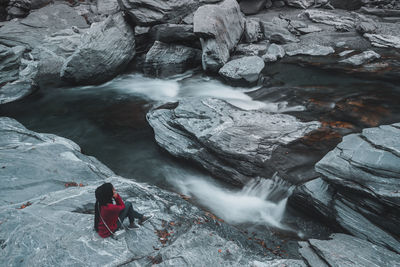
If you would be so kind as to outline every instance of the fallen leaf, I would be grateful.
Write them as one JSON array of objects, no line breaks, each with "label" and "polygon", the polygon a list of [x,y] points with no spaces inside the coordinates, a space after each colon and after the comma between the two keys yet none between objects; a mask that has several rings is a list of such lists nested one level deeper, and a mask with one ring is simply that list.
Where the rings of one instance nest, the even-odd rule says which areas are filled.
[{"label": "fallen leaf", "polygon": [[32,205],[32,203],[28,201],[27,203],[21,205],[20,208],[17,209],[23,209],[31,205]]},{"label": "fallen leaf", "polygon": [[218,249],[218,252],[221,253],[223,251],[220,249]]}]

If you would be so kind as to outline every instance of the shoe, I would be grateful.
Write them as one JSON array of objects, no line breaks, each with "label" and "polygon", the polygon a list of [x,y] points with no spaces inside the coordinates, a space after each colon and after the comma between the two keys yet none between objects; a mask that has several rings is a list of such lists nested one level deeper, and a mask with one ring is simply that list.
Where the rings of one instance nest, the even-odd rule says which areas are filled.
[{"label": "shoe", "polygon": [[128,226],[128,229],[138,229],[141,227],[139,226],[133,222],[134,223],[130,223]]},{"label": "shoe", "polygon": [[151,219],[154,215],[150,214],[152,215],[144,216],[143,215],[142,219],[140,219],[138,223],[140,224],[138,225],[143,225],[147,220]]}]

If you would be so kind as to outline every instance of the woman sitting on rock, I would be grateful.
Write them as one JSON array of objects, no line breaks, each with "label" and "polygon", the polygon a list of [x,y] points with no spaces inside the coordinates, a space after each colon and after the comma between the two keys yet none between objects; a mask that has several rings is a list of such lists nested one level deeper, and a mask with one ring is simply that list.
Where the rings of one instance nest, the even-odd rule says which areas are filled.
[{"label": "woman sitting on rock", "polygon": [[[95,208],[95,214],[94,227],[96,231],[100,236],[104,238],[113,235],[115,231],[123,227],[122,224],[123,220],[128,216],[130,223],[128,227],[130,229],[136,229],[140,227],[134,223],[135,218],[139,219],[139,225],[143,225],[142,224],[153,216],[145,216],[141,214],[134,210],[131,203],[129,202],[124,203],[120,196],[116,191],[111,183],[105,183],[98,187],[95,192],[96,199]],[[114,199],[116,204],[113,204],[113,199]]]}]

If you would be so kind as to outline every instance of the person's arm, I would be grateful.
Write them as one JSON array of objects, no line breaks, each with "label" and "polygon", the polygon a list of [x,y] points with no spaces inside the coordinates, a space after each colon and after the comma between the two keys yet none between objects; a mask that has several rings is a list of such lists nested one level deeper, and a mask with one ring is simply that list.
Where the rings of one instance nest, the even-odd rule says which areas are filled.
[{"label": "person's arm", "polygon": [[125,205],[122,199],[118,193],[115,193],[114,196],[115,202],[116,200],[116,205],[114,206],[118,207],[119,211],[122,211],[125,207]]}]

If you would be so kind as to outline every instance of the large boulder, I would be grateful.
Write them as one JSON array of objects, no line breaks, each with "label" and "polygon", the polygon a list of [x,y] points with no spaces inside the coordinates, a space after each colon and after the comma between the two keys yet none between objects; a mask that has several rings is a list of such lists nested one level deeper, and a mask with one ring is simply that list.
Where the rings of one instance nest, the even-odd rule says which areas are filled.
[{"label": "large boulder", "polygon": [[342,227],[354,235],[380,245],[388,247],[395,251],[400,252],[400,242],[395,238],[400,232],[397,226],[400,222],[398,211],[400,207],[400,192],[395,189],[400,187],[400,159],[399,154],[400,124],[392,124],[363,130],[361,134],[352,134],[344,137],[342,142],[332,151],[316,164],[316,170],[322,174],[324,179],[337,189],[338,193],[333,201],[336,219]]},{"label": "large boulder", "polygon": [[328,240],[323,240],[311,239],[305,242],[299,242],[301,247],[299,251],[306,262],[312,267],[337,266],[397,266],[400,261],[400,255],[382,247],[374,245],[367,241],[343,234],[332,234]]},{"label": "large boulder", "polygon": [[256,83],[259,79],[260,73],[264,69],[265,65],[263,59],[257,56],[247,56],[249,57],[244,57],[232,60],[227,63],[219,70],[219,74],[226,80],[234,84],[252,84]]},{"label": "large boulder", "polygon": [[245,20],[240,10],[239,5],[236,0],[224,0],[222,3],[213,5],[206,5],[202,6],[195,12],[193,21],[194,27],[194,33],[203,40],[202,45],[203,53],[202,57],[203,69],[216,72],[228,61],[230,52],[232,51],[239,41],[243,33]]},{"label": "large boulder", "polygon": [[[269,162],[278,147],[286,145],[302,137],[306,134],[318,128],[320,124],[316,122],[301,122],[292,116],[284,114],[276,114],[263,111],[247,111],[236,107],[222,100],[205,98],[206,99],[193,99],[189,98],[181,100],[177,103],[161,106],[147,113],[147,120],[154,129],[156,142],[173,155],[195,161],[217,177],[234,184],[243,184],[251,177],[260,176],[270,178],[277,168]],[[299,177],[282,177],[293,183],[299,183]]]},{"label": "large boulder", "polygon": [[68,58],[62,67],[60,74],[61,78],[69,83],[80,84],[95,84],[104,82],[114,77],[123,70],[135,55],[135,43],[134,32],[121,13],[109,17],[104,21],[92,24],[91,28],[83,34],[79,45],[75,52]]},{"label": "large boulder", "polygon": [[29,49],[32,49],[41,44],[43,40],[46,36],[61,30],[69,28],[73,26],[80,28],[87,28],[88,26],[84,18],[77,13],[74,9],[65,4],[56,4],[52,5],[49,5],[36,11],[30,13],[26,18],[19,20],[15,20],[8,22],[2,27],[0,27],[0,44],[8,46],[15,46],[20,45],[25,46]]},{"label": "large boulder", "polygon": [[170,44],[166,44],[158,41],[156,41],[146,55],[144,64],[143,69],[145,74],[151,75],[159,77],[163,77],[172,75],[182,73],[189,69],[201,66],[201,50],[181,45]]},{"label": "large boulder", "polygon": [[144,0],[118,0],[118,2],[122,10],[123,10],[133,19],[136,24],[143,26],[147,26],[164,23],[179,23],[188,15],[192,13],[201,5],[207,3],[215,3],[222,0],[167,0],[169,1],[161,0],[156,0],[152,1]]},{"label": "large boulder", "polygon": [[[183,199],[177,194],[117,176],[104,165],[94,158],[81,153],[78,145],[71,141],[51,134],[41,134],[28,130],[13,119],[2,117],[0,121],[0,178],[4,186],[0,187],[0,244],[1,248],[0,261],[4,266],[54,266],[58,265],[97,266],[101,265],[114,266],[132,264],[139,266],[149,266],[156,263],[167,266],[202,265],[213,266],[217,262],[224,266],[235,264],[244,266],[251,262],[267,262],[273,258],[263,255],[266,250],[260,245],[251,243],[244,234],[234,227],[217,220],[213,215],[204,212]],[[154,218],[138,230],[128,231],[124,237],[117,240],[110,238],[102,239],[93,229],[95,189],[104,182],[111,182],[125,200],[135,203],[135,209],[142,213],[154,213]]]}]

